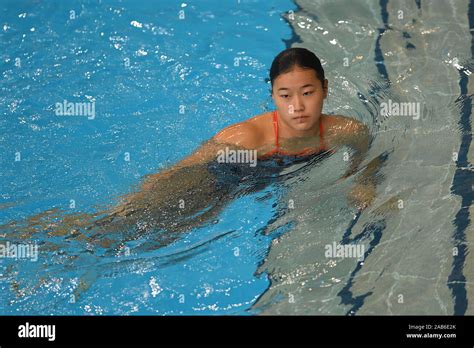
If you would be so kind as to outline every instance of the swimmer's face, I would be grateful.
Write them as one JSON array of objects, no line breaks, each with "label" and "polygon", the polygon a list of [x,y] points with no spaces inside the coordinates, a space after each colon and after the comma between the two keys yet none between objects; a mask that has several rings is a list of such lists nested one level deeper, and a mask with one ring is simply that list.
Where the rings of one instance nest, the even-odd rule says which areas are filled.
[{"label": "swimmer's face", "polygon": [[317,125],[322,111],[324,99],[327,97],[327,79],[322,82],[317,78],[316,72],[312,69],[304,69],[296,66],[294,69],[286,73],[280,75],[273,81],[272,97],[278,109],[279,114],[283,122],[295,130],[303,131],[310,130]]}]

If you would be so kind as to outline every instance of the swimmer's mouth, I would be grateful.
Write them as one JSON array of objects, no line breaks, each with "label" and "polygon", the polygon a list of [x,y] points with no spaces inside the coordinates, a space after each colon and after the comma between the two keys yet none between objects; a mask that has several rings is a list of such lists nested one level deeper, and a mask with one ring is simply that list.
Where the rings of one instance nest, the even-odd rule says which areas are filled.
[{"label": "swimmer's mouth", "polygon": [[305,115],[301,116],[293,117],[293,120],[300,120],[308,118],[310,116],[303,116]]}]

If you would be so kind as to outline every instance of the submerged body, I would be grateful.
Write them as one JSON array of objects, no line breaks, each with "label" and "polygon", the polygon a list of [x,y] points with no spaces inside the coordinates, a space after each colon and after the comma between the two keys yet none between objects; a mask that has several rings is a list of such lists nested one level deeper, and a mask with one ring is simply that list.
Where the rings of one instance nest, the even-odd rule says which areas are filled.
[{"label": "submerged body", "polygon": [[[189,156],[167,169],[155,174],[147,175],[139,189],[123,196],[119,204],[93,214],[80,214],[64,217],[62,223],[46,221],[38,227],[34,216],[30,219],[32,223],[20,230],[12,225],[20,235],[31,235],[37,227],[48,230],[48,235],[69,234],[74,238],[84,238],[79,231],[94,231],[85,238],[90,243],[98,239],[102,241],[109,232],[124,232],[123,238],[116,240],[117,246],[125,240],[137,238],[142,234],[154,229],[165,230],[167,243],[175,239],[182,232],[201,225],[213,219],[233,197],[243,179],[255,179],[246,182],[245,192],[259,190],[269,183],[259,180],[277,173],[286,165],[333,153],[343,145],[354,149],[346,177],[357,171],[369,147],[370,139],[367,127],[358,121],[344,116],[322,114],[323,102],[327,95],[329,83],[325,79],[320,65],[296,59],[287,64],[277,58],[271,68],[272,94],[277,110],[257,115],[227,127],[205,142]],[[255,151],[257,157],[257,167],[252,169],[244,165],[230,166],[226,163],[216,163],[216,155],[227,148]],[[349,197],[360,209],[370,204],[374,196],[375,185],[367,179],[356,184]],[[376,166],[368,165],[364,172],[369,176],[376,171]],[[296,49],[289,49],[287,53],[308,54]],[[274,66],[280,67],[275,72]]]},{"label": "submerged body", "polygon": [[[323,101],[327,97],[328,81],[321,78],[315,70],[294,65],[289,71],[281,72],[272,77],[272,96],[277,107],[274,111],[263,113],[227,127],[205,142],[193,153],[170,168],[156,174],[149,175],[145,180],[140,190],[127,196],[120,206],[114,208],[114,215],[124,216],[135,210],[134,206],[139,205],[161,185],[165,185],[175,174],[194,167],[206,166],[215,161],[218,154],[229,148],[252,151],[257,154],[257,171],[246,171],[248,176],[259,172],[259,169],[268,168],[268,162],[278,165],[283,165],[328,153],[333,153],[342,146],[349,146],[353,151],[346,177],[357,171],[369,148],[370,138],[367,127],[357,120],[339,115],[327,115],[322,113]],[[369,204],[374,196],[374,185],[366,182],[355,187],[350,197],[361,209]],[[221,165],[225,167],[226,163],[214,163],[213,167]]]}]

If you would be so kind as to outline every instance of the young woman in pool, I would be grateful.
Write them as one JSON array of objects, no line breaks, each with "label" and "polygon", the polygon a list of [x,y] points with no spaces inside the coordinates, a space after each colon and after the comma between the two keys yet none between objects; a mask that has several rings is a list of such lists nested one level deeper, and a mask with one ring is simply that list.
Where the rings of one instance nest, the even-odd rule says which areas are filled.
[{"label": "young woman in pool", "polygon": [[[220,150],[227,148],[257,150],[258,161],[277,161],[284,157],[296,158],[317,156],[322,152],[334,152],[340,146],[347,145],[354,150],[349,168],[341,180],[356,171],[369,147],[370,140],[367,128],[356,120],[342,116],[322,114],[323,102],[327,96],[328,84],[319,60],[312,52],[303,48],[290,48],[280,53],[273,61],[270,72],[273,99],[277,107],[275,111],[262,114],[225,128],[201,146],[192,154],[172,167],[159,173],[146,176],[140,190],[124,195],[120,204],[109,209],[92,214],[64,215],[62,223],[48,222],[48,216],[58,212],[45,212],[44,216],[32,216],[28,222],[42,230],[55,229],[52,235],[69,234],[73,231],[86,230],[98,228],[97,234],[92,237],[84,237],[77,231],[78,238],[85,238],[92,243],[96,237],[105,243],[101,238],[113,231],[127,231],[131,236],[123,236],[124,240],[137,238],[140,233],[129,227],[140,226],[146,231],[151,226],[165,229],[163,245],[177,238],[181,232],[214,219],[233,196],[233,186],[219,187],[213,174],[208,171],[207,164],[215,160]],[[375,195],[375,183],[374,176],[380,164],[377,158],[367,165],[358,177],[347,198],[361,210],[370,205]],[[27,227],[21,234],[33,233],[34,228]],[[37,226],[39,220],[45,219],[45,226]]]},{"label": "young woman in pool", "polygon": [[[323,69],[317,56],[309,50],[302,48],[291,48],[283,51],[276,56],[270,68],[271,95],[278,110],[261,114],[223,129],[205,143],[191,155],[170,168],[159,173],[148,176],[142,187],[142,191],[129,195],[127,201],[137,200],[148,190],[180,169],[209,162],[215,159],[219,150],[227,146],[257,151],[258,160],[274,160],[282,156],[311,156],[326,151],[331,151],[343,145],[350,146],[354,151],[349,169],[344,177],[348,176],[356,170],[368,149],[370,140],[367,127],[354,119],[337,115],[326,115],[322,113],[323,104],[328,92],[328,82],[325,78]],[[353,188],[349,197],[361,210],[372,202],[375,190],[374,186],[368,179]],[[364,174],[367,178],[375,171],[375,167],[368,166]]]}]

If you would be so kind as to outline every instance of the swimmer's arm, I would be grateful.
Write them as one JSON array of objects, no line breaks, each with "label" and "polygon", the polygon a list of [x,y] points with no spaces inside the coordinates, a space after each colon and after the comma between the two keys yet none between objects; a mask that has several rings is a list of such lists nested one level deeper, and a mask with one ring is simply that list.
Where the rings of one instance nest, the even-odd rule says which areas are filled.
[{"label": "swimmer's arm", "polygon": [[[350,175],[359,170],[360,165],[366,157],[372,139],[367,127],[359,122],[359,125],[355,126],[355,132],[351,138],[348,145],[354,150],[354,154],[352,158],[351,164],[346,174],[346,175]],[[379,170],[382,164],[381,159],[378,156],[369,162],[358,177],[355,182],[366,185],[375,185],[376,181],[376,174]]]},{"label": "swimmer's arm", "polygon": [[213,160],[218,154],[218,150],[225,150],[226,145],[233,148],[251,148],[256,147],[259,139],[256,129],[248,123],[244,122],[232,125],[220,131],[213,137],[205,142],[194,152],[190,155],[171,167],[155,174],[148,175],[141,189],[150,189],[157,180],[169,178],[174,173],[183,168],[207,163]]},{"label": "swimmer's arm", "polygon": [[342,116],[337,116],[336,121],[334,126],[337,130],[339,142],[350,147],[353,151],[350,161],[349,167],[342,178],[346,178],[357,172],[369,149],[369,146],[371,141],[370,134],[367,127],[362,123],[354,119]]},{"label": "swimmer's arm", "polygon": [[202,145],[189,156],[180,161],[171,167],[163,170],[157,173],[145,175],[140,186],[139,186],[138,190],[128,193],[120,197],[121,201],[118,205],[112,208],[111,213],[121,215],[126,214],[128,207],[141,201],[143,201],[147,194],[154,189],[158,187],[157,185],[161,182],[168,180],[173,174],[186,167],[196,165],[210,161],[217,154],[216,143],[211,139],[202,144]]},{"label": "swimmer's arm", "polygon": [[175,173],[184,168],[205,163],[211,161],[217,153],[218,145],[212,138],[205,142],[196,150],[190,155],[169,168],[167,168],[157,173],[145,175],[138,189],[122,196],[119,204],[111,209],[112,214],[117,215],[124,215],[128,213],[129,208],[143,201],[147,195],[155,189],[158,189],[158,185],[161,183],[166,184],[166,182]]},{"label": "swimmer's arm", "polygon": [[[345,118],[346,120],[342,123],[341,130],[341,134],[345,144],[352,148],[354,152],[351,158],[351,163],[343,178],[347,178],[358,170],[360,165],[366,156],[372,139],[367,127],[358,121],[349,118]],[[370,205],[375,198],[376,190],[376,175],[381,165],[381,160],[377,157],[366,165],[363,171],[357,176],[354,187],[352,187],[348,197],[351,202],[357,205],[358,209],[363,209]]]},{"label": "swimmer's arm", "polygon": [[145,179],[142,185],[142,189],[145,190],[151,189],[156,182],[163,179],[167,179],[175,173],[184,168],[209,162],[216,156],[218,151],[219,145],[213,138],[205,142],[196,150],[190,155],[180,161],[172,166],[164,169],[157,173],[153,174],[148,174]]},{"label": "swimmer's arm", "polygon": [[184,168],[204,164],[210,162],[217,156],[220,149],[225,150],[226,145],[233,148],[253,148],[261,138],[256,130],[252,125],[243,122],[238,124],[232,125],[222,130],[213,137],[205,142],[196,150],[190,155],[169,168],[163,170],[158,173],[146,175],[142,182],[140,189],[137,191],[129,193],[121,197],[122,201],[119,205],[113,208],[112,213],[120,215],[126,213],[127,207],[144,199],[148,192],[158,187],[158,184],[169,179],[177,172]]}]

